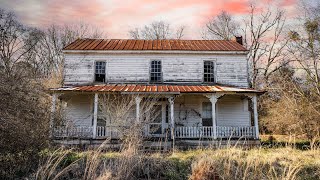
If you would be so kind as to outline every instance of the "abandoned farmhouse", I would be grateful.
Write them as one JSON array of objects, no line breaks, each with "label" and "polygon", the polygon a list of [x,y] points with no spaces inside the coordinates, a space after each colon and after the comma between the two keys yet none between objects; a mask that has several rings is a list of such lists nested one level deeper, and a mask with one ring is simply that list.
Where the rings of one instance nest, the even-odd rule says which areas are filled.
[{"label": "abandoned farmhouse", "polygon": [[[52,96],[52,114],[62,108],[65,115],[63,122],[58,122],[56,118],[52,117],[50,126],[52,139],[57,143],[68,144],[97,144],[106,139],[118,139],[121,133],[121,127],[127,127],[139,122],[143,122],[143,136],[146,141],[161,141],[170,144],[173,139],[178,143],[185,144],[197,144],[201,142],[206,145],[230,141],[241,141],[255,144],[259,143],[259,137],[257,99],[264,92],[249,88],[247,55],[248,51],[242,46],[242,38],[237,36],[234,40],[138,40],[128,39],[79,39],[64,48],[65,61],[64,68],[64,85],[59,88],[49,89]],[[105,113],[115,111],[107,107],[114,107],[119,101],[109,99],[115,97],[126,101],[126,114],[121,120]],[[151,102],[153,110],[150,114],[145,112],[147,102]],[[130,96],[132,100],[128,100]]]}]

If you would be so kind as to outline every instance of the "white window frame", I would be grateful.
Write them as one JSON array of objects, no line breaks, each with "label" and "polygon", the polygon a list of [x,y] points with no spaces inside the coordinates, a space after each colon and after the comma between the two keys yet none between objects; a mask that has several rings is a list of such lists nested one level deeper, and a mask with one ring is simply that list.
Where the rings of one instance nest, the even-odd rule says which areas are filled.
[{"label": "white window frame", "polygon": [[[149,64],[148,68],[149,66],[149,83],[155,83],[153,84],[159,83],[163,83],[163,63],[161,59],[150,59]],[[161,77],[161,81],[155,82],[151,81],[151,75],[152,71],[151,73],[152,68],[151,65],[152,65],[152,61],[160,61],[161,67],[161,73],[160,71]]]},{"label": "white window frame", "polygon": [[[108,62],[104,60],[99,61],[101,60],[97,60],[93,62],[93,68],[94,66],[93,70],[94,68],[93,75],[93,82],[96,83],[107,83],[108,79],[107,71],[108,73],[107,69],[108,65]],[[104,62],[105,64],[105,82],[96,81],[96,76],[95,78],[96,74],[96,63],[99,62]]]},{"label": "white window frame", "polygon": [[[217,62],[216,64],[217,59],[202,59],[202,65],[201,69],[202,75],[202,83],[216,83],[217,81],[217,70],[216,72],[217,68],[216,66]],[[207,61],[213,62],[213,67],[214,65],[213,72],[214,70],[213,75],[214,81],[212,82],[205,82],[204,79],[204,62]]]}]

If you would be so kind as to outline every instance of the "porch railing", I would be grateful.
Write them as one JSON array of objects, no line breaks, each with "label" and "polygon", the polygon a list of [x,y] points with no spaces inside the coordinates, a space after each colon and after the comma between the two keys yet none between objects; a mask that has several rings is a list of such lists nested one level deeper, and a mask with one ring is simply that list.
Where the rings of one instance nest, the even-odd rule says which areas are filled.
[{"label": "porch railing", "polygon": [[[231,127],[217,126],[216,128],[217,138],[255,138],[255,130],[254,126],[236,127]],[[213,138],[214,136],[213,127],[209,126],[204,126],[202,127],[176,127],[175,130],[175,134],[176,138]]]},{"label": "porch railing", "polygon": [[176,138],[196,138],[205,137],[203,138],[209,137],[213,137],[213,127],[208,126],[205,126],[201,127],[176,127],[175,130],[175,134]]},{"label": "porch railing", "polygon": [[53,130],[53,136],[57,138],[70,138],[68,137],[77,138],[91,138],[93,134],[93,130],[92,127],[84,126],[78,126],[76,127],[55,127]]},{"label": "porch railing", "polygon": [[255,127],[253,126],[234,127],[217,126],[217,137],[220,138],[229,138],[227,137],[236,138],[255,138]]},{"label": "porch railing", "polygon": [[118,138],[120,136],[119,127],[113,126],[98,126],[97,129],[97,134],[96,132],[97,138]]},{"label": "porch railing", "polygon": [[[255,126],[232,127],[220,126],[216,127],[217,138],[256,138],[255,130]],[[77,127],[55,127],[53,130],[53,136],[57,138],[93,138],[93,128],[85,126],[79,126]],[[175,138],[213,138],[214,134],[213,127],[209,126],[195,127],[191,127],[185,126],[187,127],[175,127]],[[112,126],[97,126],[96,138],[120,138],[120,127]],[[145,130],[144,136],[150,136],[150,133],[154,136],[159,136],[163,133],[158,134],[154,133],[153,134],[148,131]]]}]

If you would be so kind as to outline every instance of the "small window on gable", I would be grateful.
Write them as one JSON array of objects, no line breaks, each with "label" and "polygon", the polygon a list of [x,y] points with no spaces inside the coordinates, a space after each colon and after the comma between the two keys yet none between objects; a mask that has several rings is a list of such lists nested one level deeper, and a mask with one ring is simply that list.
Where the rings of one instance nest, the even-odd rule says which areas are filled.
[{"label": "small window on gable", "polygon": [[205,83],[213,83],[214,81],[214,62],[212,61],[204,61],[204,78],[203,78]]},{"label": "small window on gable", "polygon": [[161,61],[159,60],[153,60],[151,61],[150,74],[150,82],[156,83],[158,82],[162,82],[162,70]]},{"label": "small window on gable", "polygon": [[98,82],[105,82],[106,74],[106,62],[95,62],[95,81]]},{"label": "small window on gable", "polygon": [[210,102],[203,102],[202,105],[202,125],[205,126],[211,126],[213,125],[212,120],[212,106]]}]

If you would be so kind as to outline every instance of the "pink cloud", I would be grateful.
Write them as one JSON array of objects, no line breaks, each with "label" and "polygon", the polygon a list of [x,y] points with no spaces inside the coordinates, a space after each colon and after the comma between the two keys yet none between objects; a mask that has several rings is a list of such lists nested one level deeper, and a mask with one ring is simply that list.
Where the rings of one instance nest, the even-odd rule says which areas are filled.
[{"label": "pink cloud", "polygon": [[296,0],[282,0],[280,4],[281,7],[292,6],[298,3],[297,2]]},{"label": "pink cloud", "polygon": [[[96,26],[100,27],[108,33],[110,38],[126,38],[129,29],[136,26],[142,26],[149,23],[154,20],[163,20],[167,21],[173,25],[186,25],[191,29],[189,37],[196,38],[200,38],[199,32],[203,23],[211,17],[216,15],[224,10],[236,16],[242,16],[248,14],[250,0],[170,0],[166,1],[146,0],[124,0],[120,1],[114,0],[92,0],[88,1],[72,0],[47,0],[49,1],[33,0],[25,1],[21,0],[17,0],[19,3],[11,1],[4,3],[4,6],[9,9],[14,10],[25,23],[36,26],[45,27],[53,23],[59,24],[74,23],[80,20],[91,23]],[[282,0],[280,3],[279,0],[261,0],[256,1],[258,9],[264,7],[268,4],[276,4],[277,7],[286,8],[296,3],[296,0]]]}]

